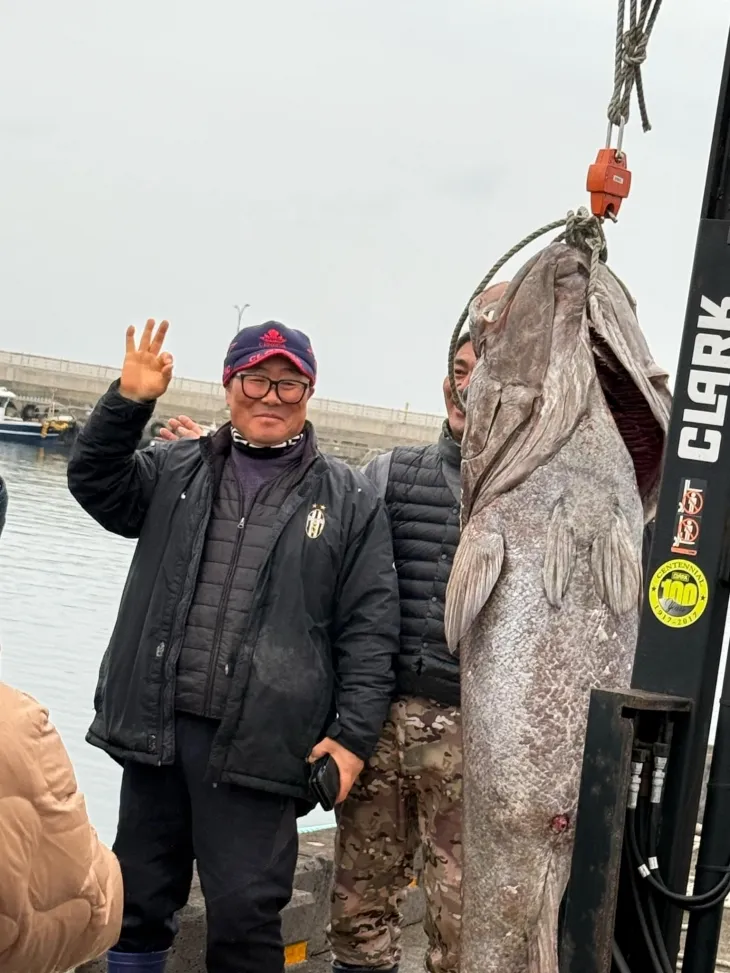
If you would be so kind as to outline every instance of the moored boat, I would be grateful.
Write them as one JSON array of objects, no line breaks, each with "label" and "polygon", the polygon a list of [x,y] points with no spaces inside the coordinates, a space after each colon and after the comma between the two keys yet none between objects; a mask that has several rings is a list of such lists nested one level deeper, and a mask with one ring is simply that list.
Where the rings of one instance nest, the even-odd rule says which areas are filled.
[{"label": "moored boat", "polygon": [[46,416],[26,417],[9,414],[8,409],[17,397],[12,391],[4,387],[0,387],[0,441],[28,444],[33,446],[54,447],[69,445],[75,437],[77,429],[77,423],[74,417],[69,415],[55,415],[53,407]]}]

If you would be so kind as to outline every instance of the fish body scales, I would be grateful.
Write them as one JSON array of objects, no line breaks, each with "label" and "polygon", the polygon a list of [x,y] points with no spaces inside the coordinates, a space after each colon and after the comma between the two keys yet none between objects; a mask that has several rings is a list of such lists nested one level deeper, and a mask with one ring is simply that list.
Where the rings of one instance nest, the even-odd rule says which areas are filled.
[{"label": "fish body scales", "polygon": [[[615,616],[598,593],[590,556],[597,537],[611,530],[617,509],[622,513],[636,565],[640,563],[643,517],[630,458],[608,414],[587,415],[574,436],[551,461],[469,523],[472,531],[501,533],[504,539],[504,562],[498,583],[472,630],[461,643],[464,763],[470,770],[464,784],[464,843],[484,849],[479,858],[466,857],[462,973],[527,973],[531,932],[537,930],[547,885],[552,882],[561,894],[568,877],[590,690],[595,687],[621,687],[628,684],[637,634],[637,611]],[[574,538],[574,559],[561,607],[551,605],[545,593],[544,572],[550,519],[558,505]],[[565,817],[567,830],[556,833],[553,822]],[[504,946],[484,955],[483,942]]]}]

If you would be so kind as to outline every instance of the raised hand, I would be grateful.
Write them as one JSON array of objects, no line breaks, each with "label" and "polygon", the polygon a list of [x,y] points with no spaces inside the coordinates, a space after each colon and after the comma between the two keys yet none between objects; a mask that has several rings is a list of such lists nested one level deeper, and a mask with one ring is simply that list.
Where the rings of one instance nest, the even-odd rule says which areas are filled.
[{"label": "raised hand", "polygon": [[122,370],[119,391],[123,397],[136,401],[147,401],[160,398],[167,389],[172,377],[173,369],[173,356],[161,350],[169,326],[167,321],[162,321],[155,333],[155,320],[149,319],[146,324],[139,341],[139,345],[135,346],[135,329],[132,325],[126,331],[126,352]]},{"label": "raised hand", "polygon": [[179,439],[195,439],[199,438],[203,435],[203,431],[200,425],[186,415],[181,415],[176,418],[171,418],[168,422],[168,428],[164,427],[159,431],[159,438],[166,441],[175,441]]}]

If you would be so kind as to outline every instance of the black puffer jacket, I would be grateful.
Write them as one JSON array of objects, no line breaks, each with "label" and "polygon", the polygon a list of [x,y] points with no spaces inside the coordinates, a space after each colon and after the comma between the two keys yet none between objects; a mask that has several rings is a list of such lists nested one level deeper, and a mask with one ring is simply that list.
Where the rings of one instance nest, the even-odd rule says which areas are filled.
[{"label": "black puffer jacket", "polygon": [[[210,777],[308,800],[307,754],[325,734],[367,759],[377,742],[394,686],[392,663],[398,644],[399,616],[397,585],[387,515],[371,484],[360,474],[318,452],[311,429],[306,473],[284,502],[275,521],[251,606],[248,628],[231,671],[226,705],[211,755]],[[228,425],[211,437],[136,449],[153,407],[121,398],[114,384],[98,404],[75,444],[68,471],[69,488],[77,500],[106,530],[139,540],[122,598],[117,622],[102,664],[89,740],[115,757],[151,764],[170,764],[173,759],[176,667],[187,614],[191,602],[213,499],[231,440]],[[307,535],[308,516],[316,504],[325,515],[325,527],[315,539]]]},{"label": "black puffer jacket", "polygon": [[447,706],[460,705],[459,659],[448,650],[444,629],[445,593],[459,537],[460,485],[460,448],[445,425],[438,443],[424,447],[400,447],[373,460],[364,471],[385,499],[390,518],[401,605],[400,651],[396,663],[397,691],[405,695],[425,696]]},{"label": "black puffer jacket", "polygon": [[[438,443],[423,447],[403,447],[377,457],[363,470],[385,500],[390,518],[401,602],[401,629],[400,652],[396,662],[397,691],[402,694],[424,696],[448,706],[460,704],[460,677],[458,657],[451,654],[446,644],[444,628],[445,592],[459,538],[460,484],[461,453],[459,444],[452,437],[448,426],[446,422]],[[653,521],[644,529],[643,564],[645,573],[655,525]]]},{"label": "black puffer jacket", "polygon": [[253,493],[242,492],[232,456],[225,462],[208,523],[195,589],[182,638],[177,668],[175,709],[179,712],[221,720],[225,710],[231,673],[245,635],[260,572],[265,561],[279,513],[290,494],[306,473],[307,463],[301,448],[308,449],[306,442],[297,447],[297,460],[288,468],[280,471]]}]

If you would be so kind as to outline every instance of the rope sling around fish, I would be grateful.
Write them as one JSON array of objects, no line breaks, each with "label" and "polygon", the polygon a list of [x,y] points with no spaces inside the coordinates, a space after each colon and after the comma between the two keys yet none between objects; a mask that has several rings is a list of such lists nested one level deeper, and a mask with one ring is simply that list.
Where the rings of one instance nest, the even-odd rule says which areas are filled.
[{"label": "rope sling around fish", "polygon": [[[623,143],[625,127],[629,120],[632,93],[635,88],[643,132],[651,130],[646,105],[641,68],[646,60],[648,45],[663,0],[629,0],[629,19],[626,27],[626,0],[619,0],[618,5],[613,92],[607,109],[608,127],[606,146],[598,152],[596,162],[589,167],[586,187],[591,196],[591,213],[583,207],[534,231],[505,253],[491,268],[472,293],[454,328],[448,351],[448,372],[451,394],[456,405],[463,410],[465,405],[455,380],[454,363],[457,346],[473,300],[484,292],[501,268],[527,246],[544,235],[565,226],[565,231],[558,236],[555,242],[564,240],[568,245],[588,252],[591,259],[587,301],[593,296],[599,260],[607,261],[607,251],[603,222],[607,219],[616,222],[622,200],[628,196],[631,184],[631,174],[627,167]],[[616,148],[611,147],[614,127],[618,130]]]}]

